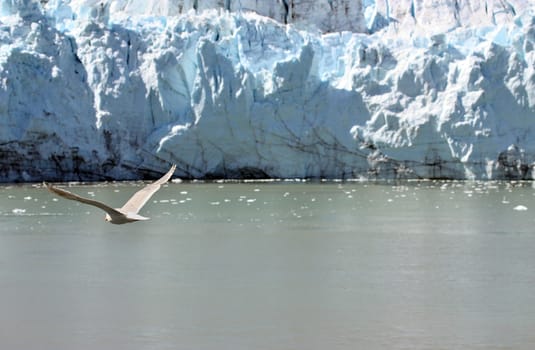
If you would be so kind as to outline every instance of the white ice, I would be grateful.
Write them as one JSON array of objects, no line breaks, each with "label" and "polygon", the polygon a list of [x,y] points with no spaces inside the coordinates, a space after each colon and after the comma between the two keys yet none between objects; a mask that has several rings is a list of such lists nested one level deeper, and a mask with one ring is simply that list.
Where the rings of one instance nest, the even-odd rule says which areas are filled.
[{"label": "white ice", "polygon": [[532,179],[535,156],[535,54],[533,50],[535,35],[534,7],[527,1],[433,1],[414,0],[390,1],[252,1],[175,1],[11,0],[0,3],[0,177],[3,181],[78,180],[125,179],[159,175],[171,163],[177,163],[177,176],[188,178],[242,178],[271,177],[294,178],[421,178]]}]

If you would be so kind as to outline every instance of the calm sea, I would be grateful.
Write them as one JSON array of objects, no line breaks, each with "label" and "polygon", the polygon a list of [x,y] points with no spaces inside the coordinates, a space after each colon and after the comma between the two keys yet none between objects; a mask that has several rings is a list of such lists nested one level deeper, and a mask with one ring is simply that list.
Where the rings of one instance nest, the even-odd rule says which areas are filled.
[{"label": "calm sea", "polygon": [[[530,183],[424,182],[391,183],[343,182],[337,183],[269,182],[265,183],[170,183],[158,192],[139,214],[151,217],[150,221],[117,226],[106,223],[101,210],[55,197],[40,186],[0,186],[0,349],[178,349],[191,350],[400,349],[535,349],[535,190]],[[118,207],[143,184],[137,183],[74,185],[69,190]]]}]

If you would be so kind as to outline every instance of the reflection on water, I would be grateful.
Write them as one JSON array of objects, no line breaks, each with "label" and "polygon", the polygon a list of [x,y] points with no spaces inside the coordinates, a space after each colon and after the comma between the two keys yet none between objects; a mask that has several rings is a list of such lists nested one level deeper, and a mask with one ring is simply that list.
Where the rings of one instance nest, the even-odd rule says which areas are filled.
[{"label": "reflection on water", "polygon": [[[528,183],[407,182],[400,184],[342,183],[273,183],[171,183],[157,193],[140,214],[151,217],[150,221],[118,226],[104,223],[104,213],[95,208],[54,197],[39,186],[0,186],[0,345],[7,349],[322,349],[532,349],[535,345],[535,216],[535,192]],[[76,185],[70,190],[120,207],[141,184]]]}]

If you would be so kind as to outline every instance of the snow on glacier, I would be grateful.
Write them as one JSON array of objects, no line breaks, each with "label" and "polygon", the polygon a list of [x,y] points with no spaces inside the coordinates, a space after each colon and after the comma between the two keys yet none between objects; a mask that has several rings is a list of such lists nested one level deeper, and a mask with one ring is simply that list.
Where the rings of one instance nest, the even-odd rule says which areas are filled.
[{"label": "snow on glacier", "polygon": [[[535,156],[534,128],[535,108],[535,23],[532,6],[527,1],[471,1],[455,6],[446,1],[433,2],[434,8],[424,1],[267,1],[253,14],[255,1],[132,1],[50,0],[41,4],[30,0],[11,0],[0,4],[0,176],[3,181],[74,180],[124,179],[156,174],[177,162],[177,176],[188,178],[243,177],[386,178],[431,178],[532,179]],[[343,4],[351,14],[353,19],[341,18]],[[293,2],[292,13],[282,5]]]}]

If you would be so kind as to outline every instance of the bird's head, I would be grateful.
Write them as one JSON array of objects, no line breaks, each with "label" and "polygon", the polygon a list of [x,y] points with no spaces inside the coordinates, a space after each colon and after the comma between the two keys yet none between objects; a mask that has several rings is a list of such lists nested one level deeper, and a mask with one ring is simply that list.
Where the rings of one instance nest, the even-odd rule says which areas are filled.
[{"label": "bird's head", "polygon": [[106,214],[105,217],[105,221],[107,222],[111,222],[112,219],[109,214]]}]

